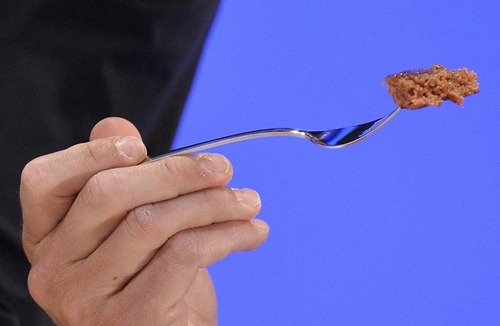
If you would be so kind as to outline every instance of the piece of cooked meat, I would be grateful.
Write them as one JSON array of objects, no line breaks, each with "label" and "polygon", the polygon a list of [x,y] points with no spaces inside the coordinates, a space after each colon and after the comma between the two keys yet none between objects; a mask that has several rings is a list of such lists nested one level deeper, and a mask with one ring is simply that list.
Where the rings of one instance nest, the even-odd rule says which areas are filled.
[{"label": "piece of cooked meat", "polygon": [[474,71],[469,71],[465,68],[453,70],[448,70],[442,66],[434,64],[432,68],[416,70],[410,70],[387,76],[384,80],[388,85],[388,93],[393,96],[395,102],[400,108],[416,109],[431,105],[438,106],[445,100],[449,100],[459,105],[463,105],[463,97],[471,95],[479,92],[478,86],[477,75]]}]

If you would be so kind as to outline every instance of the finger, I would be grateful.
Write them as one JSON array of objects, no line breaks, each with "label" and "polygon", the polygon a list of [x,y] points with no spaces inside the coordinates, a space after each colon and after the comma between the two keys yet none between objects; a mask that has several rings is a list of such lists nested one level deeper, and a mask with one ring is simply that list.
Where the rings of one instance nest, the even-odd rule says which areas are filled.
[{"label": "finger", "polygon": [[[132,316],[145,324],[167,324],[174,321],[180,321],[179,318],[187,318],[181,313],[186,304],[182,299],[190,287],[199,269],[212,264],[227,256],[230,252],[251,250],[255,249],[264,242],[268,234],[268,226],[263,221],[257,220],[249,221],[234,221],[216,224],[196,229],[191,229],[178,233],[167,242],[144,269],[117,295],[115,304],[126,310],[128,316]],[[168,316],[169,320],[159,320],[158,317],[165,318]]]},{"label": "finger", "polygon": [[[175,156],[160,161],[127,168],[115,169],[103,171],[93,176],[79,194],[68,213],[55,232],[48,237],[57,243],[65,243],[60,252],[60,258],[67,262],[76,261],[87,257],[108,237],[127,213],[135,208],[143,205],[167,200],[185,194],[208,188],[224,186],[231,179],[232,169],[228,160],[224,156],[213,154],[204,154],[195,156]],[[49,239],[47,245],[52,245]]]},{"label": "finger", "polygon": [[115,136],[134,136],[141,139],[141,135],[137,129],[132,123],[125,119],[117,117],[111,117],[102,120],[95,125],[91,132],[90,136],[90,140],[100,139]]},{"label": "finger", "polygon": [[29,248],[36,244],[48,234],[60,221],[70,208],[76,196],[92,176],[98,172],[109,168],[136,165],[146,158],[146,150],[144,144],[137,137],[113,137],[76,145],[66,150],[44,156],[36,159],[27,164],[22,173],[20,191],[24,222],[23,231],[23,237],[28,253],[32,250]]},{"label": "finger", "polygon": [[170,200],[154,204],[145,205],[132,210],[107,239],[86,259],[81,268],[90,271],[98,269],[102,271],[94,279],[94,283],[99,283],[110,288],[110,291],[123,287],[154,255],[159,248],[173,235],[187,229],[196,228],[226,221],[248,220],[256,216],[261,206],[258,194],[252,190],[234,190],[226,188],[214,188],[189,194]]}]

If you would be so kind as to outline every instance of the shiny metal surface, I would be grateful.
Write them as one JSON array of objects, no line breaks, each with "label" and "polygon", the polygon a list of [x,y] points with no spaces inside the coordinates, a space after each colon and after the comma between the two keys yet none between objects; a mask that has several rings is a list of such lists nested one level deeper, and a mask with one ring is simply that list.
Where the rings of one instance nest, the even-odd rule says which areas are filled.
[{"label": "shiny metal surface", "polygon": [[357,142],[367,137],[379,129],[399,112],[402,108],[398,108],[388,115],[370,122],[352,126],[320,131],[308,131],[295,129],[285,128],[267,129],[251,131],[232,135],[203,142],[189,146],[173,150],[165,154],[151,158],[146,162],[152,162],[176,155],[182,155],[200,151],[230,143],[250,139],[275,136],[290,136],[308,139],[317,145],[326,148],[340,148]]}]

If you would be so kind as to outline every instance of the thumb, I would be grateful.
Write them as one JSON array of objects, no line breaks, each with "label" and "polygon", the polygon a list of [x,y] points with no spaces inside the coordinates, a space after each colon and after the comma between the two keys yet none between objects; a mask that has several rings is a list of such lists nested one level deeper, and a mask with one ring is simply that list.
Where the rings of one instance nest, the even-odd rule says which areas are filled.
[{"label": "thumb", "polygon": [[138,130],[132,123],[127,120],[123,118],[115,117],[111,117],[102,120],[95,125],[91,132],[90,137],[90,141],[114,136],[134,136],[142,140],[141,136]]}]

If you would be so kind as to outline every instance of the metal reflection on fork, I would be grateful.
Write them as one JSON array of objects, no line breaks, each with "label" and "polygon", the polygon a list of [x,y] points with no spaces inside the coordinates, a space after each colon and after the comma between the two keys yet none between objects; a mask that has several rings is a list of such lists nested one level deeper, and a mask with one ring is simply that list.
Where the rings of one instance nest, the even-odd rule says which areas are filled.
[{"label": "metal reflection on fork", "polygon": [[402,108],[398,108],[389,114],[381,118],[362,124],[328,130],[316,131],[309,131],[296,129],[284,128],[266,129],[251,131],[232,135],[211,140],[185,147],[173,150],[165,154],[158,156],[149,159],[146,163],[157,161],[175,155],[182,155],[200,151],[226,144],[249,139],[276,136],[289,136],[307,139],[319,146],[326,148],[341,148],[364,139],[379,129],[396,115]]}]

